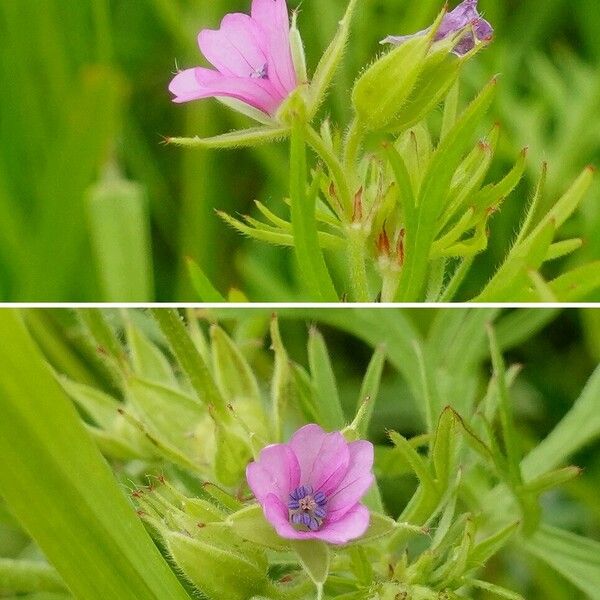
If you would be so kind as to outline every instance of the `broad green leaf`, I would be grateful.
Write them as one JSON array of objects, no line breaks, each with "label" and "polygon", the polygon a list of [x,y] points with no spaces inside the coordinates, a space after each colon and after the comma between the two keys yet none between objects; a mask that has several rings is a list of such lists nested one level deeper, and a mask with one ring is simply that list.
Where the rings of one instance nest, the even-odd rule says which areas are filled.
[{"label": "broad green leaf", "polygon": [[5,343],[0,350],[0,406],[3,417],[0,421],[0,450],[5,468],[0,471],[0,485],[3,497],[12,511],[35,539],[75,596],[89,600],[115,598],[135,600],[171,598],[185,600],[188,596],[150,539],[69,401],[49,371],[15,310],[0,311],[0,325]]},{"label": "broad green leaf", "polygon": [[153,300],[154,298],[147,199],[144,190],[137,184],[113,177],[107,177],[88,192],[87,205],[91,241],[104,300],[110,302],[140,302]]}]

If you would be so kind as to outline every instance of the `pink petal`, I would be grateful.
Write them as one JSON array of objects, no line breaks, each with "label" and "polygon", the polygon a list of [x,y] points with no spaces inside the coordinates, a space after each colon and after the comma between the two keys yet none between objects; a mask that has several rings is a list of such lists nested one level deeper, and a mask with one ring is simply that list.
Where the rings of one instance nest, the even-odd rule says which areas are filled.
[{"label": "pink petal", "polygon": [[269,77],[282,96],[286,97],[297,85],[297,81],[291,54],[289,35],[290,27],[287,5],[285,0],[253,0],[252,4],[251,15],[265,33],[267,44],[265,51],[268,61]]},{"label": "pink petal", "polygon": [[289,514],[287,506],[274,494],[270,494],[265,497],[262,503],[265,518],[272,524],[278,534],[282,537],[288,539],[309,539],[314,532],[304,532],[296,531],[289,521]]},{"label": "pink petal", "polygon": [[328,498],[327,509],[327,521],[336,522],[343,519],[349,510],[353,508],[367,491],[372,484],[374,479],[372,472],[374,454],[373,445],[367,441],[360,440],[353,442],[348,445],[350,461],[347,471],[337,488]]},{"label": "pink petal", "polygon": [[222,96],[236,98],[268,114],[274,114],[281,101],[269,81],[260,79],[242,78],[227,76],[213,70],[198,67],[180,72],[171,82],[169,89],[175,96],[174,102],[179,103],[205,98]]},{"label": "pink petal", "polygon": [[223,19],[219,30],[206,29],[200,32],[198,39],[199,47],[206,58],[213,64],[216,69],[225,75],[244,77],[255,76],[263,70],[268,61],[262,48],[267,44],[263,31],[250,16],[239,13],[227,14]]},{"label": "pink petal", "polygon": [[350,460],[349,445],[339,432],[326,433],[321,427],[315,424],[311,424],[303,427],[294,434],[289,443],[298,460],[301,472],[300,480],[302,485],[311,485],[315,492],[321,490],[328,496],[337,488],[346,474]]},{"label": "pink petal", "polygon": [[341,520],[326,524],[320,531],[297,531],[289,522],[288,511],[283,502],[273,494],[268,494],[262,503],[265,517],[273,526],[280,537],[288,539],[319,539],[332,544],[344,544],[363,535],[368,528],[370,517],[368,509],[362,505],[358,504],[352,507]]},{"label": "pink petal", "polygon": [[[257,500],[262,504],[268,495],[273,495],[283,503],[287,503],[289,493],[299,486],[300,468],[296,456],[286,444],[277,444],[265,447],[261,452],[258,460],[248,465],[246,471],[246,475],[248,483]],[[288,509],[284,507],[287,520]]]},{"label": "pink petal", "polygon": [[319,534],[318,538],[333,544],[344,544],[352,540],[360,537],[365,533],[369,526],[370,516],[369,510],[362,504],[356,504],[348,510],[342,518],[334,522],[326,522],[325,526],[319,531],[314,533]]}]

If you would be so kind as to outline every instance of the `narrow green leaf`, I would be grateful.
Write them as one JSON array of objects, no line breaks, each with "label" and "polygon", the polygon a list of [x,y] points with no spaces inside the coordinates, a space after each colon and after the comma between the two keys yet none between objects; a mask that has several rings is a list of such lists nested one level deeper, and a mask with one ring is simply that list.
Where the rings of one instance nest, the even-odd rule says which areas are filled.
[{"label": "narrow green leaf", "polygon": [[394,431],[390,431],[388,435],[396,448],[406,462],[408,462],[425,489],[425,494],[437,495],[437,487],[432,475],[430,468],[426,462],[402,435]]},{"label": "narrow green leaf", "polygon": [[509,474],[514,485],[518,485],[522,482],[520,466],[521,457],[520,452],[520,443],[518,438],[514,421],[514,415],[508,389],[505,364],[499,347],[493,327],[490,324],[488,331],[493,369],[498,388],[500,422],[501,420],[504,447],[508,460]]},{"label": "narrow green leaf", "polygon": [[456,436],[454,411],[448,406],[442,413],[439,419],[432,451],[433,464],[438,482],[444,487],[449,480],[452,471],[451,467],[454,460],[454,455],[456,447]]},{"label": "narrow green leaf", "polygon": [[574,466],[571,466],[560,469],[551,471],[540,476],[530,481],[526,485],[527,491],[537,495],[565,484],[580,476],[583,471],[578,467]]},{"label": "narrow green leaf", "polygon": [[588,596],[589,600],[600,600],[600,542],[585,538],[544,524],[534,536],[521,542],[526,550],[549,565]]},{"label": "narrow green leaf", "polygon": [[244,130],[236,131],[207,138],[193,137],[194,138],[171,137],[166,139],[166,143],[178,146],[196,148],[219,149],[228,149],[254,146],[265,143],[284,140],[289,134],[289,128],[275,128],[263,126],[265,127],[257,127]]},{"label": "narrow green leaf", "polygon": [[523,459],[522,467],[525,480],[530,481],[559,466],[580,449],[600,436],[600,412],[598,408],[598,399],[600,395],[600,367],[597,367],[581,394],[570,410],[548,436]]},{"label": "narrow green leaf", "polygon": [[453,174],[469,141],[469,135],[478,124],[492,101],[496,86],[496,79],[493,79],[461,115],[449,133],[440,143],[431,160],[418,195],[416,221],[411,228],[406,227],[406,258],[397,299],[404,302],[419,300],[425,282],[428,264],[430,247],[433,242],[436,231],[435,223],[442,209],[442,204]]},{"label": "narrow green leaf", "polygon": [[475,587],[483,590],[495,595],[500,598],[504,598],[507,600],[525,600],[524,597],[517,593],[502,587],[485,581],[477,580],[469,580],[469,583]]},{"label": "narrow green leaf", "polygon": [[271,383],[271,402],[273,418],[273,427],[275,435],[275,442],[281,442],[283,437],[282,425],[284,412],[292,400],[292,376],[289,358],[281,337],[278,320],[275,314],[271,320],[270,332],[271,336],[271,347],[274,353],[274,362],[273,375]]},{"label": "narrow green leaf", "polygon": [[521,523],[517,521],[508,525],[497,532],[474,545],[469,553],[468,562],[469,568],[478,569],[485,566],[486,562],[501,550],[510,540],[516,533]]},{"label": "narrow green leaf", "polygon": [[370,361],[362,383],[357,403],[357,411],[360,410],[363,403],[368,400],[366,408],[366,413],[361,420],[358,429],[358,437],[362,438],[366,438],[371,417],[374,409],[380,386],[382,373],[386,358],[386,350],[385,346],[379,346],[375,351]]},{"label": "narrow green leaf", "polygon": [[221,419],[225,422],[230,422],[231,418],[224,399],[217,387],[208,368],[199,352],[192,341],[181,318],[176,310],[155,308],[152,312],[171,349],[189,380],[199,399],[208,405],[212,405],[219,414]]},{"label": "narrow green leaf", "polygon": [[551,281],[549,285],[553,293],[561,302],[565,303],[580,302],[586,300],[588,296],[600,288],[600,261],[596,261],[576,268],[566,273]]},{"label": "narrow green leaf", "polygon": [[309,364],[313,385],[318,397],[317,407],[320,416],[319,423],[325,428],[331,430],[341,430],[344,426],[345,420],[339,398],[335,377],[325,342],[320,332],[314,327],[309,331],[308,351]]},{"label": "narrow green leaf", "polygon": [[578,238],[556,242],[551,245],[545,258],[545,262],[557,259],[572,253],[582,247],[583,243],[583,239]]},{"label": "narrow green leaf", "polygon": [[181,600],[189,598],[148,536],[71,404],[49,371],[15,310],[0,311],[0,325],[5,343],[0,350],[0,406],[3,417],[0,421],[0,450],[5,468],[0,471],[0,489],[10,509],[35,539],[75,596],[89,600],[115,598],[135,600],[172,598]]},{"label": "narrow green leaf", "polygon": [[350,33],[351,22],[359,0],[350,0],[343,18],[339,23],[339,27],[332,41],[322,56],[315,70],[312,82],[309,88],[309,96],[311,101],[311,105],[309,109],[309,115],[313,116],[324,99],[326,91],[330,84],[341,62]]}]

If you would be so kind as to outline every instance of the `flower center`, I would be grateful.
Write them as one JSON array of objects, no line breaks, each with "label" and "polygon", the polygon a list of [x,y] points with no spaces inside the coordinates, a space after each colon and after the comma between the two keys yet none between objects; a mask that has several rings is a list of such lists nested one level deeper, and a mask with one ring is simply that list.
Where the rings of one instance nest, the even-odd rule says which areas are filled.
[{"label": "flower center", "polygon": [[327,513],[326,505],[327,501],[325,494],[321,491],[313,492],[312,486],[302,485],[295,489],[289,496],[288,506],[289,512],[289,519],[292,524],[312,531],[316,531],[320,528]]}]

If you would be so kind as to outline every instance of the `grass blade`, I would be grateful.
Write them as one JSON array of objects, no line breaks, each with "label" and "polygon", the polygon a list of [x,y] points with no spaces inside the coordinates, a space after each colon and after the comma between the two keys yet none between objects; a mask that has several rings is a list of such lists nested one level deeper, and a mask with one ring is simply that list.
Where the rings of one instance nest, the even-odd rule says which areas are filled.
[{"label": "grass blade", "polygon": [[5,466],[0,472],[2,494],[11,510],[35,539],[76,597],[88,600],[115,598],[126,600],[153,599],[189,600],[188,596],[164,561],[121,491],[91,438],[87,434],[74,408],[58,385],[26,330],[16,310],[0,311],[0,327],[6,342],[0,350],[0,406],[3,417],[0,421],[0,452]]}]

